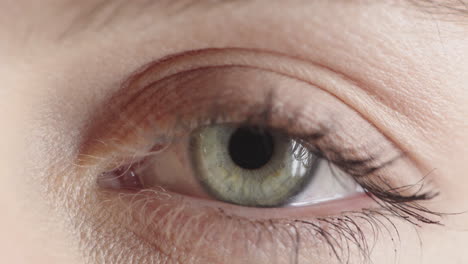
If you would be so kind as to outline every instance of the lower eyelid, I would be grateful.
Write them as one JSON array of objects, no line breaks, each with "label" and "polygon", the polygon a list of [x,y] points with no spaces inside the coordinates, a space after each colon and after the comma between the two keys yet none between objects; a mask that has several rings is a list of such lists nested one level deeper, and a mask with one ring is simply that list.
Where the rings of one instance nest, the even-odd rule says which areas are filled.
[{"label": "lower eyelid", "polygon": [[[113,220],[126,227],[127,232],[132,232],[164,253],[168,253],[175,249],[185,251],[194,257],[206,257],[206,254],[219,260],[229,256],[249,256],[249,263],[271,263],[273,257],[289,258],[298,253],[294,250],[298,246],[294,236],[293,226],[303,236],[301,245],[302,249],[309,253],[314,253],[307,258],[312,259],[322,258],[327,259],[327,263],[332,263],[329,255],[334,253],[330,247],[317,232],[332,228],[328,232],[340,232],[327,223],[333,220],[324,214],[321,219],[319,212],[313,217],[304,212],[296,212],[296,216],[292,218],[282,218],[282,211],[287,209],[276,209],[266,214],[252,208],[250,216],[244,215],[245,211],[236,211],[235,206],[231,208],[202,205],[198,202],[188,201],[183,196],[158,189],[156,190],[147,190],[137,193],[120,194],[105,192],[98,193],[98,200],[102,201],[99,205]],[[346,203],[368,207],[369,200],[364,197],[360,196],[349,199]],[[224,249],[220,252],[218,247],[212,247],[216,244],[223,245]],[[253,246],[256,251],[250,251],[245,245]],[[263,260],[254,261],[261,255]],[[356,217],[357,224],[363,220]],[[339,234],[334,234],[334,239],[338,239]],[[368,227],[362,226],[364,230]],[[311,228],[312,223],[315,229]],[[353,217],[351,212],[349,217]]]}]

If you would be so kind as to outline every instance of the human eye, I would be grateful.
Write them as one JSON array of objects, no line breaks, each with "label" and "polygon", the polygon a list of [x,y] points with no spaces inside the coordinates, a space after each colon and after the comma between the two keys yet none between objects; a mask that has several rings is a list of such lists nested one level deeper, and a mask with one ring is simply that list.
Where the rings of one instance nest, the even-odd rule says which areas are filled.
[{"label": "human eye", "polygon": [[[322,259],[327,263],[368,260],[371,243],[382,229],[391,240],[398,232],[392,222],[393,217],[415,226],[425,223],[438,224],[440,215],[427,209],[423,203],[435,198],[438,192],[425,178],[414,162],[374,125],[343,100],[321,86],[336,85],[338,77],[327,70],[281,54],[238,49],[221,49],[183,53],[153,63],[135,75],[120,92],[109,99],[109,108],[100,113],[82,151],[81,165],[94,167],[101,199],[109,206],[105,209],[127,229],[137,233],[148,243],[157,245],[164,240],[173,248],[180,248],[214,262],[224,262],[231,256],[242,256],[237,261],[241,263],[270,263],[275,260]],[[312,81],[304,78],[311,66],[318,73]],[[223,251],[217,250],[215,243],[223,244]]]}]

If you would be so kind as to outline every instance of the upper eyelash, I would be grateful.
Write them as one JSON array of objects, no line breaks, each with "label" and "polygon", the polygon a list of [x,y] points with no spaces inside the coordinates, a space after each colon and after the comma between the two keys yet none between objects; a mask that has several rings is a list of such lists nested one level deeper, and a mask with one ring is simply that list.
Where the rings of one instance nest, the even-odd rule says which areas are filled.
[{"label": "upper eyelash", "polygon": [[[430,189],[430,190],[423,191],[424,187],[424,178],[421,182],[410,185],[397,187],[391,187],[387,185],[388,189],[385,189],[379,186],[374,182],[364,184],[367,192],[372,199],[378,203],[381,207],[386,209],[394,215],[414,225],[419,226],[423,223],[430,224],[442,225],[441,218],[446,214],[444,213],[433,211],[422,205],[418,202],[431,200],[439,196],[439,192]],[[417,189],[409,195],[403,195],[401,190],[407,189]],[[379,179],[384,185],[384,181],[379,177],[375,177]]]}]

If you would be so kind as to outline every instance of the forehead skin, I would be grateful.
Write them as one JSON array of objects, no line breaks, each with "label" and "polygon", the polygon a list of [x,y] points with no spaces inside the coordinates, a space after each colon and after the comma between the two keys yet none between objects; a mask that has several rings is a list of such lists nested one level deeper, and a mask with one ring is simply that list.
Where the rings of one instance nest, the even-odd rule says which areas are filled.
[{"label": "forehead skin", "polygon": [[[80,137],[95,109],[99,108],[103,101],[120,88],[122,82],[134,71],[149,62],[182,51],[215,47],[239,47],[280,52],[329,69],[350,83],[349,87],[327,87],[328,91],[358,111],[406,151],[427,171],[436,170],[434,179],[444,195],[443,211],[462,211],[466,206],[466,166],[462,159],[467,156],[468,74],[468,28],[463,12],[463,1],[438,2],[422,1],[266,1],[121,1],[0,0],[0,77],[1,81],[0,97],[4,100],[0,106],[1,133],[0,144],[0,203],[9,213],[0,222],[0,253],[13,263],[79,263],[83,254],[76,248],[105,247],[88,241],[86,235],[96,231],[84,228],[79,204],[68,203],[67,196],[78,196],[79,188],[72,193],[73,181],[66,182],[69,171],[62,171],[74,158]],[[465,244],[467,239],[453,230],[441,233],[421,234],[427,248],[433,247],[443,254],[425,255],[421,263],[458,263],[466,263],[467,259],[457,258],[459,250],[450,243],[439,245],[434,240]],[[466,219],[456,219],[456,224],[462,226]]]}]

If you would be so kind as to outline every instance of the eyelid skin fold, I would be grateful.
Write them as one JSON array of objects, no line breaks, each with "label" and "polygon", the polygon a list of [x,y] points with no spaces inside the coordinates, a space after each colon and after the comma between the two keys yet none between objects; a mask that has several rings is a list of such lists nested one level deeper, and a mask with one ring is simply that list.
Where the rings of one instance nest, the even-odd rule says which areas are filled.
[{"label": "eyelid skin fold", "polygon": [[[256,50],[238,49],[208,49],[206,50],[192,51],[167,57],[146,66],[140,71],[136,73],[124,83],[123,88],[109,100],[101,114],[93,123],[95,124],[91,129],[89,138],[98,138],[107,131],[122,130],[121,126],[117,128],[111,128],[114,124],[113,119],[122,119],[127,114],[132,114],[132,109],[129,109],[128,105],[136,105],[131,103],[149,90],[155,90],[155,86],[162,83],[175,74],[182,75],[183,72],[194,72],[204,69],[212,69],[213,70],[230,67],[246,68],[261,70],[273,73],[277,73],[286,77],[290,77],[316,87],[328,86],[339,87],[346,87],[349,91],[349,87],[354,85],[352,79],[347,78],[343,74],[334,72],[320,65],[311,64],[300,60],[296,58],[288,57],[280,54]],[[93,152],[86,148],[90,145],[85,144],[83,152]],[[129,131],[119,131],[118,133],[123,135]],[[265,97],[268,91],[260,90]],[[126,126],[133,130],[133,124],[131,124]],[[268,96],[274,95],[274,91],[269,91],[272,93]],[[113,111],[107,111],[109,106]],[[121,113],[124,108],[126,113]],[[171,96],[177,96],[173,92]],[[167,97],[171,94],[166,93]],[[330,92],[328,88],[326,92]],[[336,96],[335,92],[332,95]]]},{"label": "eyelid skin fold", "polygon": [[[95,171],[106,172],[133,166],[153,154],[161,152],[200,125],[224,123],[249,123],[281,130],[300,139],[335,164],[346,169],[355,177],[357,182],[369,188],[366,197],[350,198],[349,203],[329,204],[293,212],[274,210],[264,214],[272,217],[257,219],[253,212],[215,202],[203,202],[158,187],[136,191],[124,190],[120,192],[101,190],[96,195],[113,219],[122,219],[121,225],[147,243],[160,248],[170,258],[172,247],[189,253],[207,248],[207,253],[201,254],[204,262],[226,263],[228,256],[246,256],[239,259],[239,263],[271,263],[272,258],[281,263],[296,263],[312,259],[322,263],[341,263],[354,258],[359,264],[368,261],[370,245],[378,229],[386,231],[391,239],[399,230],[392,230],[392,216],[416,224],[420,221],[428,223],[439,223],[430,217],[439,215],[411,202],[433,199],[423,188],[416,190],[412,184],[421,183],[421,173],[390,140],[352,108],[323,87],[346,85],[353,85],[350,80],[328,69],[306,64],[296,61],[293,68],[283,66],[282,60],[296,60],[274,54],[240,50],[206,50],[170,57],[157,62],[134,76],[105,106],[94,122],[82,149],[79,163],[83,168],[98,167]],[[214,244],[225,245],[221,252],[213,248]],[[400,198],[406,198],[405,203],[400,203]],[[250,57],[256,53],[255,60]]]}]

